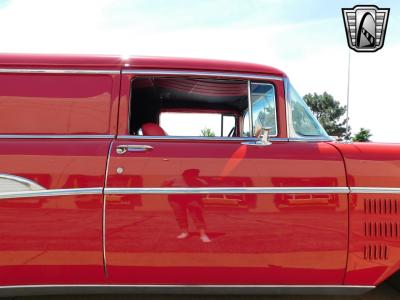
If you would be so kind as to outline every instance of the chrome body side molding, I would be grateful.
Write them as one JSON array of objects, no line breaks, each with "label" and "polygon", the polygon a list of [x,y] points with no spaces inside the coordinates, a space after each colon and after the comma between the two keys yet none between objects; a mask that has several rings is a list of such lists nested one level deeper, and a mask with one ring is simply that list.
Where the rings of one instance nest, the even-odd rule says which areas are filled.
[{"label": "chrome body side molding", "polygon": [[120,195],[135,194],[324,194],[328,193],[339,194],[345,194],[349,193],[349,189],[346,187],[265,187],[267,188],[259,187],[212,187],[208,188],[104,188],[104,194],[116,194]]},{"label": "chrome body side molding", "polygon": [[17,296],[50,295],[96,294],[191,294],[203,294],[238,295],[242,294],[253,295],[354,295],[359,295],[367,292],[375,288],[375,286],[337,285],[28,285],[24,286],[0,286],[0,296],[4,297]]},{"label": "chrome body side molding", "polygon": [[22,198],[45,197],[65,196],[74,195],[97,195],[103,193],[103,187],[95,187],[93,188],[83,188],[61,189],[50,189],[27,191],[21,191],[3,192],[2,193],[0,189],[0,200],[5,199]]},{"label": "chrome body side molding", "polygon": [[38,191],[45,190],[45,188],[33,181],[26,178],[21,177],[13,175],[5,174],[0,174],[0,194],[2,193],[6,193],[16,191]]},{"label": "chrome body side molding", "polygon": [[376,187],[350,187],[350,192],[353,194],[400,194],[400,188],[394,188]]},{"label": "chrome body side molding", "polygon": [[0,68],[0,73],[7,73],[30,74],[88,74],[92,75],[101,74],[119,74],[122,72],[119,70],[91,69],[50,69],[30,68]]},{"label": "chrome body side molding", "polygon": [[122,74],[145,75],[168,76],[186,76],[197,77],[195,76],[204,77],[210,77],[233,78],[244,78],[248,79],[269,80],[275,80],[282,81],[284,77],[269,75],[262,75],[249,73],[233,72],[206,71],[178,70],[174,70],[164,69],[166,70],[158,69],[132,69],[130,70],[122,70]]}]

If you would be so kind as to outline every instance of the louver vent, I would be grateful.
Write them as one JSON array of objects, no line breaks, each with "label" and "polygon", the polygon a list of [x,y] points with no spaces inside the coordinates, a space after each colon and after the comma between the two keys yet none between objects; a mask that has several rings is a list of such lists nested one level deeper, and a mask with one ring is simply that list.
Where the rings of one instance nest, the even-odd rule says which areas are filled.
[{"label": "louver vent", "polygon": [[369,260],[387,260],[389,255],[388,253],[388,249],[387,245],[365,245],[364,248],[364,259]]},{"label": "louver vent", "polygon": [[374,199],[368,198],[364,200],[364,212],[367,214],[396,214],[400,213],[399,200],[397,199],[389,198],[381,199],[383,198],[378,199]]},{"label": "louver vent", "polygon": [[370,238],[399,238],[399,233],[400,227],[398,223],[394,222],[365,222],[364,225],[364,231],[365,237]]},{"label": "louver vent", "polygon": [[364,249],[364,260],[388,260],[390,247],[394,241],[396,244],[400,239],[400,224],[399,220],[400,210],[400,201],[398,198],[387,196],[389,197],[375,198],[364,198],[363,200],[364,208],[364,215],[363,230],[365,240]]}]

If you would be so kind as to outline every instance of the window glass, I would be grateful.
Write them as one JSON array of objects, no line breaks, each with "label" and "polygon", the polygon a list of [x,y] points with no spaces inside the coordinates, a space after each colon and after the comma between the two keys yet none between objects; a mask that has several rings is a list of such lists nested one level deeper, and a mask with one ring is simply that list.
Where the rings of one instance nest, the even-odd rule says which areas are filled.
[{"label": "window glass", "polygon": [[253,130],[253,134],[257,133],[264,127],[271,127],[270,134],[272,136],[277,135],[276,109],[275,98],[275,93],[273,85],[269,84],[259,83],[251,83],[251,94]]},{"label": "window glass", "polygon": [[318,121],[314,116],[309,108],[302,98],[298,94],[294,88],[290,84],[289,89],[290,104],[292,113],[292,128],[297,135],[304,136],[328,136]]},{"label": "window glass", "polygon": [[243,119],[242,136],[245,137],[249,137],[251,136],[249,126],[249,116],[248,111],[247,109],[244,113]]}]

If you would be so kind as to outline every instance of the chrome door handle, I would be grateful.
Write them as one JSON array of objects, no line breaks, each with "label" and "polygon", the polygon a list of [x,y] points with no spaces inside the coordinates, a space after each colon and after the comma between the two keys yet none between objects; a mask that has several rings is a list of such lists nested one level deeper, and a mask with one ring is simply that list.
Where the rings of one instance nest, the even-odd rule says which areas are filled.
[{"label": "chrome door handle", "polygon": [[153,147],[148,145],[120,145],[116,147],[116,153],[119,154],[123,154],[127,152],[144,152],[148,151],[153,150]]}]

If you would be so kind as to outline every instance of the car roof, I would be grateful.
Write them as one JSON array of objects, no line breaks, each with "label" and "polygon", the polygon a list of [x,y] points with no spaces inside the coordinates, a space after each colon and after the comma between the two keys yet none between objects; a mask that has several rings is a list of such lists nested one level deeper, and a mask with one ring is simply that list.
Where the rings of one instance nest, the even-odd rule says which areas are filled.
[{"label": "car roof", "polygon": [[282,77],[286,77],[286,74],[280,70],[273,67],[259,64],[242,62],[209,59],[191,58],[160,57],[140,56],[124,57],[120,55],[104,55],[50,54],[0,54],[0,67],[27,68],[57,68],[59,67],[74,68],[113,69],[162,69],[185,70],[208,71],[238,72],[264,74]]}]

